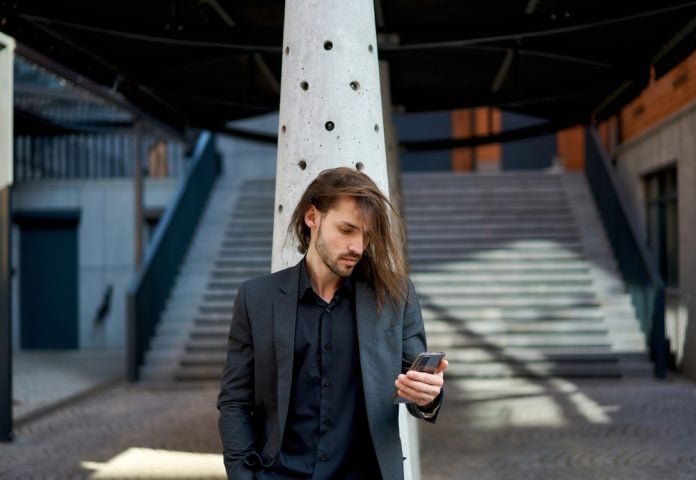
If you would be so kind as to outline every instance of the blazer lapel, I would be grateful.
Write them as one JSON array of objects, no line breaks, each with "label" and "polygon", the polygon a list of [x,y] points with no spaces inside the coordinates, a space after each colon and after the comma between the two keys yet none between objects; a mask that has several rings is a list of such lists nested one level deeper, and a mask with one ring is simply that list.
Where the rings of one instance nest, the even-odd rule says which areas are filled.
[{"label": "blazer lapel", "polygon": [[[378,346],[378,326],[381,319],[377,319],[377,306],[374,293],[364,282],[358,281],[356,285],[355,304],[356,312],[356,321],[363,386],[366,399],[375,399],[376,388],[380,381],[380,373],[376,367],[380,365],[384,355],[388,355],[388,352],[381,352]],[[367,401],[368,418],[371,414],[371,406],[373,402]]]},{"label": "blazer lapel", "polygon": [[274,343],[277,362],[277,377],[278,411],[280,431],[282,434],[286,422],[290,399],[293,368],[295,330],[297,310],[297,292],[299,280],[299,265],[286,271],[279,284],[279,289],[273,304]]}]

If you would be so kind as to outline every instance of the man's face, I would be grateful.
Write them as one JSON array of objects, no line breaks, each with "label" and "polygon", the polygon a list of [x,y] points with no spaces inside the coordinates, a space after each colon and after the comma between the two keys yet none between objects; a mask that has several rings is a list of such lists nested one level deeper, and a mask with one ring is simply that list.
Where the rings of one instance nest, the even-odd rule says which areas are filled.
[{"label": "man's face", "polygon": [[328,268],[336,275],[340,277],[349,277],[368,245],[368,238],[369,226],[363,213],[353,197],[341,197],[336,202],[333,207],[323,214],[316,212],[316,224],[314,229],[310,224],[311,232],[311,242],[310,247],[314,246],[319,257]]}]

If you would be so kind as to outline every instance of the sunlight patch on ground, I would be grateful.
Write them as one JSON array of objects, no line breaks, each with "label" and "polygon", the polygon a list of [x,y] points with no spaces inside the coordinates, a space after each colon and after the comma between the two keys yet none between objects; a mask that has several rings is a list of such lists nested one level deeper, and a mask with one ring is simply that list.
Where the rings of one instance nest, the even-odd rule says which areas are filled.
[{"label": "sunlight patch on ground", "polygon": [[208,454],[139,448],[130,448],[105,463],[91,462],[81,462],[83,468],[95,471],[89,478],[93,480],[158,479],[227,479],[221,455],[217,454]]},{"label": "sunlight patch on ground", "polygon": [[611,415],[619,411],[621,407],[614,405],[601,405],[584,393],[578,384],[559,378],[554,378],[544,381],[518,379],[496,380],[463,380],[450,382],[458,391],[455,395],[461,399],[469,402],[467,422],[474,427],[487,430],[514,428],[564,428],[579,417],[589,424],[602,425],[612,424]]}]

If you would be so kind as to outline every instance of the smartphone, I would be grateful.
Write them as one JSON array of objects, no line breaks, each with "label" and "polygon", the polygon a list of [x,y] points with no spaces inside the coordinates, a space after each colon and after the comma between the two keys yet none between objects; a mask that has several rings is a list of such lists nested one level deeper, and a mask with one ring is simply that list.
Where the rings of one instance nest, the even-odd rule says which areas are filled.
[{"label": "smartphone", "polygon": [[[445,352],[424,352],[419,354],[413,362],[409,370],[415,370],[420,372],[433,373],[436,371],[441,361],[445,357]],[[398,396],[398,389],[394,394],[392,399],[393,403],[410,403],[410,401]]]}]

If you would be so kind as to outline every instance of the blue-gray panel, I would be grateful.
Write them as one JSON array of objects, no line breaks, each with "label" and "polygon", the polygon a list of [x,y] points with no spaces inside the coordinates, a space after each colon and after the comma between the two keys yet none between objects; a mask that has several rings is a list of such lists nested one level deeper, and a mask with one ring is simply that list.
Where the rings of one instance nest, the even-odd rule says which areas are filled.
[{"label": "blue-gray panel", "polygon": [[[397,141],[414,141],[443,139],[452,137],[451,112],[447,111],[431,112],[400,114],[394,115],[393,119],[397,135]],[[451,170],[451,153],[448,149],[443,151],[403,153],[400,155],[401,171],[434,171]]]},{"label": "blue-gray panel", "polygon": [[452,171],[451,154],[449,150],[444,151],[430,152],[423,152],[403,153],[400,158],[401,170],[405,172],[414,171]]},{"label": "blue-gray panel", "polygon": [[[503,144],[502,170],[528,170],[548,168],[552,166],[553,160],[557,153],[555,133],[527,139],[507,142]],[[502,112],[502,120],[503,132],[543,123],[545,120],[529,116],[508,112]]]}]

